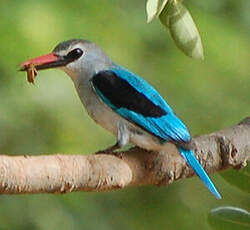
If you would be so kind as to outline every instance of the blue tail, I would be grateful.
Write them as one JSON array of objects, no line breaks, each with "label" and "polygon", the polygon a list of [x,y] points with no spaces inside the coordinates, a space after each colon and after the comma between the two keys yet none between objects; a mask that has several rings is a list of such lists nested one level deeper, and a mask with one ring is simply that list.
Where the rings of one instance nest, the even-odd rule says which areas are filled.
[{"label": "blue tail", "polygon": [[177,147],[181,154],[187,162],[192,168],[211,192],[217,199],[221,199],[222,198],[220,194],[217,190],[215,186],[203,168],[199,162],[196,158],[192,150],[186,149],[183,148],[178,146],[179,147]]}]

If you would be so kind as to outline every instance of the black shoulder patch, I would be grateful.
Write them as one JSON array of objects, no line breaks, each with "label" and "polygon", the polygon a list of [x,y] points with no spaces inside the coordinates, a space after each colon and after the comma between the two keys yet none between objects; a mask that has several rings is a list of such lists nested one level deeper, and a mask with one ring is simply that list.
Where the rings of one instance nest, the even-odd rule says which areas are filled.
[{"label": "black shoulder patch", "polygon": [[92,80],[94,87],[98,89],[103,95],[105,97],[117,108],[125,108],[129,110],[133,111],[146,117],[160,117],[167,114],[165,110],[163,110],[160,106],[156,105],[149,99],[146,96],[139,92],[125,80],[118,77],[114,72],[110,71],[102,71],[93,76]]}]

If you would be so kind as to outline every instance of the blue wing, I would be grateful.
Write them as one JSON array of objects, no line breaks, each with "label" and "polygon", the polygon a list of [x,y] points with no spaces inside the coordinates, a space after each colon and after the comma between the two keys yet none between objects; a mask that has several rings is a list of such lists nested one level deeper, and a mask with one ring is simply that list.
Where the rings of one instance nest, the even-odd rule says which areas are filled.
[{"label": "blue wing", "polygon": [[[100,72],[93,76],[92,81],[94,87],[97,93],[108,106],[122,117],[139,126],[148,132],[158,137],[163,141],[188,142],[191,138],[187,128],[175,114],[167,103],[153,87],[144,80],[120,66],[114,66],[112,69]],[[178,149],[184,158],[213,194],[220,200],[221,197],[211,180],[196,158],[192,150],[184,149],[179,146]]]},{"label": "blue wing", "polygon": [[121,116],[126,119],[135,124],[164,141],[188,142],[191,138],[188,130],[179,118],[175,115],[173,111],[167,103],[153,87],[144,80],[122,67],[116,65],[109,70],[97,73],[92,79],[93,85],[97,93],[105,103]]}]

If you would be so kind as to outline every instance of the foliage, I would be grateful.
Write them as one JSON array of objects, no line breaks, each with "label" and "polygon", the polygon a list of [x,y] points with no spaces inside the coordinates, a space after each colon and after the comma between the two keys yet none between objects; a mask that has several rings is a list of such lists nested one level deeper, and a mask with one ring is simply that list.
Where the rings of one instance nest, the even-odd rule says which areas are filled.
[{"label": "foliage", "polygon": [[241,190],[246,192],[249,193],[250,193],[250,166],[248,163],[248,166],[243,168],[244,169],[238,170],[238,172],[236,172],[236,170],[231,169],[224,172],[221,175],[226,181],[235,186]]},{"label": "foliage", "polygon": [[204,59],[202,43],[200,37],[199,33],[193,20],[189,12],[185,6],[181,2],[183,1],[179,0],[160,1],[158,0],[148,0],[146,6],[148,19],[147,22],[151,22],[155,17],[159,16],[160,20],[167,30],[169,30],[172,37],[176,44],[186,55],[196,59]]},{"label": "foliage", "polygon": [[247,211],[239,208],[233,207],[222,207],[211,210],[208,220],[213,230],[245,230],[250,229],[250,213]]}]

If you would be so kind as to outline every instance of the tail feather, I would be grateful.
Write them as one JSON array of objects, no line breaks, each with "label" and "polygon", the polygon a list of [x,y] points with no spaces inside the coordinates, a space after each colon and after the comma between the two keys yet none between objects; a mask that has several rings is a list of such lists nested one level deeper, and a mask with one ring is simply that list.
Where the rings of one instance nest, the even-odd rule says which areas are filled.
[{"label": "tail feather", "polygon": [[208,175],[199,162],[196,158],[192,150],[186,149],[183,148],[178,146],[179,147],[177,147],[181,154],[187,162],[192,168],[211,192],[217,199],[221,199],[222,198],[220,194],[211,180]]}]

